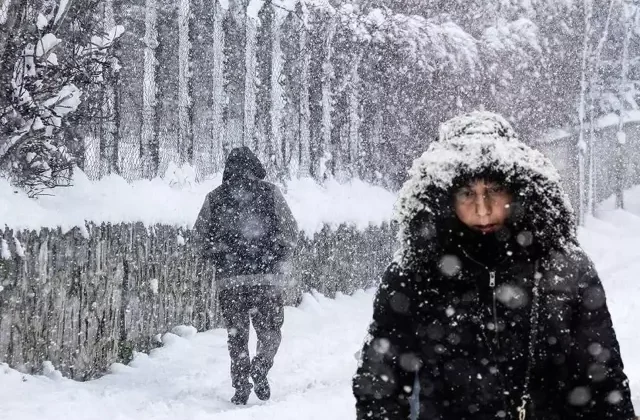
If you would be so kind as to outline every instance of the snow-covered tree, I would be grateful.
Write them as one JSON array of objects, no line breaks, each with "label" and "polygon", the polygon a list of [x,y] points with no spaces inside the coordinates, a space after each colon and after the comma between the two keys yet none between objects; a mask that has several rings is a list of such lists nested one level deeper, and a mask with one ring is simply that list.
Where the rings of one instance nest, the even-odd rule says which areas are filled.
[{"label": "snow-covered tree", "polygon": [[[151,177],[164,173],[170,162],[194,164],[199,178],[221,171],[226,155],[232,146],[247,145],[255,149],[268,166],[270,177],[312,176],[317,179],[358,177],[393,188],[403,182],[408,165],[433,139],[440,122],[460,112],[481,108],[501,112],[512,122],[525,142],[533,144],[552,127],[583,134],[574,146],[584,146],[583,176],[570,176],[583,181],[583,213],[591,211],[602,194],[611,194],[613,160],[595,148],[599,118],[638,108],[640,43],[623,12],[638,0],[590,0],[586,2],[545,0],[451,1],[382,0],[323,2],[304,0],[92,0],[101,5],[102,27],[109,28],[116,20],[127,28],[116,50],[122,69],[118,72],[102,71],[105,87],[89,93],[101,109],[102,124],[86,129],[87,121],[71,116],[63,130],[68,154],[90,166],[95,157],[83,149],[85,136],[94,153],[99,147],[100,175],[119,171],[128,178]],[[15,6],[10,6],[3,23],[15,19]],[[0,51],[4,51],[10,36],[0,35]],[[620,169],[621,179],[629,179],[630,168]],[[84,101],[75,116],[84,114]]]},{"label": "snow-covered tree", "polygon": [[[75,158],[69,153],[64,137],[65,119],[80,107],[83,93],[90,91],[103,82],[105,71],[115,65],[109,54],[114,42],[122,33],[122,27],[114,27],[105,32],[95,29],[89,24],[98,5],[98,1],[63,1],[50,0],[38,2],[34,1],[11,2],[5,3],[0,22],[0,102],[0,171],[17,185],[25,187],[30,194],[38,194],[44,189],[68,184]],[[94,108],[99,110],[103,104],[98,104]]]}]

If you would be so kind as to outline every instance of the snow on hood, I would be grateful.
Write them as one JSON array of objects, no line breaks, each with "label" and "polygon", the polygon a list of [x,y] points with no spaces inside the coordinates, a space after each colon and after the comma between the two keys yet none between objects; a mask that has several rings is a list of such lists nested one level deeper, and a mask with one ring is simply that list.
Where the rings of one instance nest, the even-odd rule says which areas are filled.
[{"label": "snow on hood", "polygon": [[475,112],[449,120],[440,126],[438,140],[430,144],[426,152],[414,161],[407,181],[401,190],[396,204],[394,218],[399,224],[399,238],[402,245],[396,260],[401,266],[408,266],[422,253],[428,250],[438,232],[438,222],[451,213],[452,188],[460,178],[469,179],[481,174],[491,173],[500,177],[514,190],[515,201],[512,206],[513,217],[519,219],[521,228],[526,229],[533,235],[534,240],[546,248],[561,250],[568,246],[577,244],[575,222],[571,205],[561,186],[559,174],[548,158],[521,142],[510,124],[502,116],[487,112]]},{"label": "snow on hood", "polygon": [[247,146],[243,146],[232,149],[228,156],[223,173],[223,182],[227,182],[233,178],[243,177],[249,175],[253,176],[258,179],[263,180],[266,176],[266,171],[263,165],[255,154]]}]

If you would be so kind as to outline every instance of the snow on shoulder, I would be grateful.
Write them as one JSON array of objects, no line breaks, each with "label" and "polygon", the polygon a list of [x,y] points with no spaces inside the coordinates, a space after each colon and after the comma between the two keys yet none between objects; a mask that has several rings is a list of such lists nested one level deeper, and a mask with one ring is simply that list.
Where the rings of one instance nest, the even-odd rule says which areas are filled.
[{"label": "snow on shoulder", "polygon": [[418,219],[432,224],[448,204],[452,188],[457,178],[490,172],[501,174],[507,183],[518,187],[518,199],[531,217],[541,239],[551,241],[558,246],[575,241],[575,228],[572,207],[560,184],[560,176],[550,160],[540,152],[531,148],[520,141],[511,125],[502,116],[489,112],[474,112],[451,119],[441,125],[438,140],[430,144],[426,152],[413,163],[408,180],[401,190],[396,204],[394,218],[400,223],[400,240],[404,247],[412,247]]}]

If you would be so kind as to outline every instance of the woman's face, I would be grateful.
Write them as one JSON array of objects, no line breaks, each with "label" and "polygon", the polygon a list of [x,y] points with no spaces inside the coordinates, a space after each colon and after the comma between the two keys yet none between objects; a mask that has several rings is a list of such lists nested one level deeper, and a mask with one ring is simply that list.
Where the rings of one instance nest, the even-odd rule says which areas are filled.
[{"label": "woman's face", "polygon": [[454,206],[457,217],[466,225],[470,228],[486,234],[497,231],[503,227],[510,213],[510,206],[512,202],[512,196],[508,189],[499,183],[481,180],[475,180],[458,189],[454,194]]}]

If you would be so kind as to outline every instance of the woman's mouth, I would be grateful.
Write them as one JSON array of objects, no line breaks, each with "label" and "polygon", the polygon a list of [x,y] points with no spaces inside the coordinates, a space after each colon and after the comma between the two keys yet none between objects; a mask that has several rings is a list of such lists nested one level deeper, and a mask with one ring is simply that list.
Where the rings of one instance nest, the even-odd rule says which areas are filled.
[{"label": "woman's mouth", "polygon": [[491,233],[496,231],[500,227],[496,224],[488,224],[484,225],[475,225],[474,228],[479,231],[486,234],[487,233]]}]

